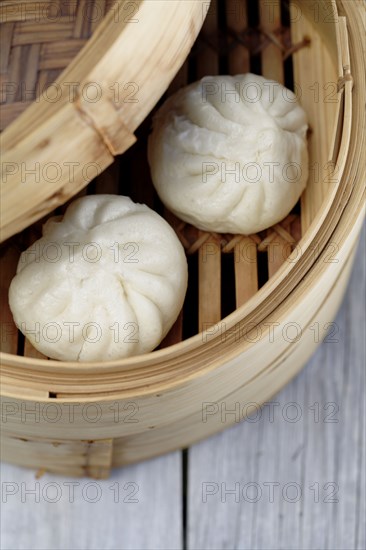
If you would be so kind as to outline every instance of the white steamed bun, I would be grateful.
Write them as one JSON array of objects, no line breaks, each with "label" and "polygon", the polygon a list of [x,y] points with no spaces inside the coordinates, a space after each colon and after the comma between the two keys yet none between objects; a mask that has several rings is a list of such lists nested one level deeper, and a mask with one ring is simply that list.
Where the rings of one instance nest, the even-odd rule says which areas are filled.
[{"label": "white steamed bun", "polygon": [[207,77],[182,89],[168,99],[154,117],[152,134],[149,139],[149,161],[154,185],[163,203],[180,218],[204,230],[227,233],[251,234],[262,230],[282,220],[291,210],[298,200],[306,184],[308,176],[308,157],[306,140],[307,124],[306,115],[293,93],[278,83],[253,74]]},{"label": "white steamed bun", "polygon": [[47,356],[58,360],[103,361],[116,359],[151,351],[160,343],[176,319],[183,304],[187,285],[187,263],[183,248],[173,230],[163,218],[143,204],[135,204],[128,197],[109,195],[97,195],[80,198],[69,206],[63,218],[58,217],[50,218],[43,227],[43,236],[20,256],[16,275],[10,285],[9,300],[15,323],[37,349]]}]

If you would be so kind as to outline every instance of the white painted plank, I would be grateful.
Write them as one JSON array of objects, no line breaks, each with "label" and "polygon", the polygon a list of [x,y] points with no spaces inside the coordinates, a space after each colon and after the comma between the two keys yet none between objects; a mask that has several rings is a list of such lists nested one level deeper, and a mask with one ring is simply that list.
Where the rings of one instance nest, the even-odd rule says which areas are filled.
[{"label": "white painted plank", "polygon": [[[243,423],[189,449],[188,549],[251,549],[362,550],[366,548],[364,520],[365,512],[365,235],[364,231],[345,300],[335,321],[338,332],[334,336],[335,341],[322,344],[315,355],[299,376],[272,400],[273,422],[269,415],[270,407],[263,408],[261,419]],[[258,489],[258,502],[250,502]],[[238,493],[225,494],[225,489],[233,491],[236,487]],[[297,502],[289,502],[296,494],[300,495]],[[291,422],[289,418],[298,418],[298,422]],[[270,499],[271,483],[274,491]]]},{"label": "white painted plank", "polygon": [[[47,474],[36,481],[34,472],[7,464],[2,464],[2,526],[1,547],[7,550],[55,550],[78,549],[101,550],[181,549],[182,543],[181,453],[174,453],[140,464],[115,470],[109,480],[71,479]],[[25,492],[36,488],[39,493],[39,502],[35,502],[36,496]],[[75,483],[73,498],[70,483]]]}]

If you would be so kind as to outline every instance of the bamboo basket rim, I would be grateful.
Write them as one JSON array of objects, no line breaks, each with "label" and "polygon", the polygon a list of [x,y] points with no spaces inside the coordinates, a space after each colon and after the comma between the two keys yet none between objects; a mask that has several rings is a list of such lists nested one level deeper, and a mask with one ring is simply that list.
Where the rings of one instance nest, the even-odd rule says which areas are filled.
[{"label": "bamboo basket rim", "polygon": [[[363,19],[357,16],[358,11],[340,0],[346,15],[354,23],[353,32],[349,34],[352,68],[354,74],[357,74],[357,86],[352,91],[352,79],[347,77],[344,81],[344,113],[342,139],[338,154],[342,162],[342,174],[336,187],[330,190],[324,202],[328,208],[319,211],[311,226],[299,243],[306,244],[306,252],[319,234],[323,233],[323,248],[314,262],[307,266],[305,273],[293,273],[297,264],[284,265],[272,279],[245,304],[224,319],[229,329],[233,327],[238,320],[260,311],[266,318],[276,310],[266,311],[268,301],[264,304],[264,298],[270,296],[274,288],[283,282],[286,289],[277,309],[294,300],[295,293],[306,284],[311,273],[325,269],[321,259],[326,245],[335,233],[341,231],[340,220],[346,220],[345,213],[351,209],[352,215],[348,216],[348,230],[358,226],[363,216],[364,192],[362,185],[354,186],[354,181],[361,182],[365,177],[365,168],[360,161],[362,157],[362,144],[365,139],[357,124],[352,124],[352,101],[361,109],[366,93],[365,77],[363,70],[365,63],[364,57],[354,55],[364,28]],[[183,352],[189,352],[192,359],[192,353],[202,342],[202,333],[165,349],[123,360],[103,363],[102,367],[97,363],[63,363],[56,361],[27,358],[6,354],[0,356],[12,370],[12,374],[25,373],[34,366],[38,366],[38,373],[45,373],[55,379],[63,374],[75,377],[75,374],[88,376],[98,373],[105,383],[105,378],[114,373],[122,376],[118,383],[122,384],[123,378],[130,371],[136,376],[136,366],[145,367],[144,360],[149,363],[149,370],[153,359],[155,365],[162,360],[178,356],[182,358]],[[179,377],[175,371],[174,378],[177,385],[219,367],[222,361],[238,353],[236,349],[228,346],[218,360],[204,360],[204,366],[197,366],[194,371]],[[161,380],[155,375],[155,389],[152,376],[150,385],[145,377],[145,385],[136,388],[142,393],[156,391],[156,387],[163,387]],[[342,49],[343,54],[340,59],[340,78],[345,77],[344,66],[349,67],[347,50]],[[351,181],[348,172],[354,165],[361,173]],[[123,391],[123,396],[137,389],[132,387]],[[345,134],[350,138],[357,134],[357,140],[346,139]],[[164,383],[171,383],[171,378],[167,376]],[[342,234],[344,239],[348,233],[344,230]],[[328,219],[331,209],[334,215]],[[345,25],[342,31],[344,39]],[[352,153],[352,162],[349,162]],[[354,158],[357,153],[359,158]],[[263,317],[258,323],[263,322]],[[79,394],[76,399],[81,399]]]}]

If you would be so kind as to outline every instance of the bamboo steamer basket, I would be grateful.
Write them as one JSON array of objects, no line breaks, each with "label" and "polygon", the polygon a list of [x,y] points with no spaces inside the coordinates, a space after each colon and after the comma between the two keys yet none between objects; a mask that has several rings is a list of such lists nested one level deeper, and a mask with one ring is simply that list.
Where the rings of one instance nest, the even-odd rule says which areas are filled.
[{"label": "bamboo steamer basket", "polygon": [[[309,147],[311,169],[308,185],[297,207],[283,222],[257,235],[243,236],[208,234],[179,221],[161,206],[153,192],[146,163],[146,138],[151,120],[147,119],[137,132],[138,142],[87,187],[79,173],[72,185],[62,178],[52,186],[22,186],[18,174],[9,172],[1,196],[10,205],[2,223],[4,238],[1,257],[2,277],[2,459],[24,466],[72,476],[107,477],[112,467],[134,462],[189,445],[232,424],[269,399],[298,372],[330,329],[329,338],[336,327],[331,324],[345,291],[364,214],[364,107],[366,94],[363,10],[362,2],[320,0],[314,3],[303,1],[275,2],[213,1],[193,50],[168,88],[168,94],[205,74],[259,72],[295,88],[310,120]],[[21,251],[39,237],[42,216],[77,193],[120,192],[156,208],[173,225],[187,252],[190,280],[184,310],[158,350],[140,357],[107,363],[64,363],[43,358],[15,329],[7,303],[7,291]],[[208,2],[184,2],[173,2],[179,18],[168,12],[172,2],[120,2],[118,7],[138,6],[137,19],[152,5],[165,8],[169,30],[153,17],[148,25],[156,26],[154,40],[163,47],[148,60],[144,43],[140,48],[127,25],[112,25],[110,11],[96,29],[89,27],[69,50],[60,26],[45,31],[46,46],[27,42],[29,64],[35,52],[46,51],[47,64],[37,75],[47,82],[66,82],[71,74],[79,82],[102,82],[104,91],[114,81],[141,83],[143,102],[117,108],[106,103],[85,104],[79,95],[73,103],[36,101],[17,117],[24,106],[18,97],[4,106],[7,127],[3,134],[6,161],[16,163],[24,158],[46,164],[54,153],[58,163],[71,159],[70,151],[83,141],[82,160],[96,159],[103,169],[134,142],[134,131],[155,104],[186,57],[208,9]],[[18,28],[9,58],[22,54],[24,26],[13,21],[4,23],[8,37]],[[104,73],[111,52],[115,54],[122,43],[121,61]],[[52,47],[48,39],[61,32],[63,47]],[[34,22],[29,27],[30,39],[42,34]],[[83,2],[75,3],[72,21],[77,28],[77,10]],[[69,64],[61,75],[51,71],[53,55],[57,71]],[[2,2],[10,10],[19,2]],[[93,2],[107,10],[109,2]],[[153,32],[141,25],[151,40]]]}]

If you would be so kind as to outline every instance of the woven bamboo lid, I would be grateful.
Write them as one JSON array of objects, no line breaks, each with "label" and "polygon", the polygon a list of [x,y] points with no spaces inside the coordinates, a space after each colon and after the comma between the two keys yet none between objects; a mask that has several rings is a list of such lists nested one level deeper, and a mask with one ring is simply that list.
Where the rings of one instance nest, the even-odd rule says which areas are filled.
[{"label": "woven bamboo lid", "polygon": [[103,0],[62,2],[62,0],[26,3],[16,0],[2,3],[0,15],[2,43],[1,64],[2,95],[1,102],[2,135],[1,240],[6,239],[43,216],[74,195],[113,162],[114,156],[122,153],[135,142],[134,132],[159,99],[184,61],[202,25],[209,3],[201,0],[153,0],[120,1]]}]

